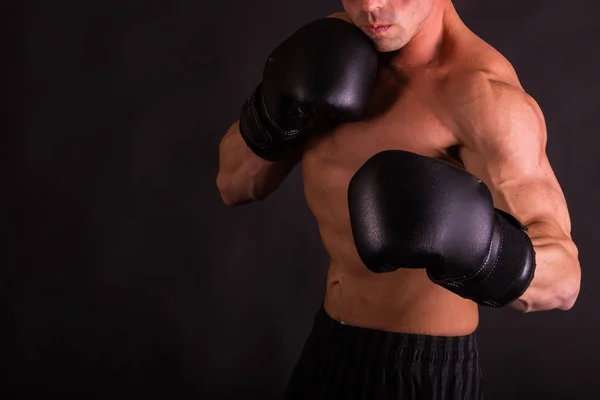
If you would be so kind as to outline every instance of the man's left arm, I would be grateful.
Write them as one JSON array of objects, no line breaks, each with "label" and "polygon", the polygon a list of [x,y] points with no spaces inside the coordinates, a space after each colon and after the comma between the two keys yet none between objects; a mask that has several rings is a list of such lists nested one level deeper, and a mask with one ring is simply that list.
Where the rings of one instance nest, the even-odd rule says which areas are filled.
[{"label": "man's left arm", "polygon": [[461,145],[460,156],[466,170],[481,179],[490,188],[495,207],[511,214],[526,226],[535,251],[536,271],[530,286],[520,298],[510,305],[523,312],[541,311],[554,309],[567,310],[573,307],[579,293],[581,274],[577,248],[571,237],[571,223],[569,213],[564,195],[546,154],[547,133],[543,114],[536,102],[521,89],[500,82],[489,80],[485,76],[468,86],[470,91],[459,103],[458,116]]}]

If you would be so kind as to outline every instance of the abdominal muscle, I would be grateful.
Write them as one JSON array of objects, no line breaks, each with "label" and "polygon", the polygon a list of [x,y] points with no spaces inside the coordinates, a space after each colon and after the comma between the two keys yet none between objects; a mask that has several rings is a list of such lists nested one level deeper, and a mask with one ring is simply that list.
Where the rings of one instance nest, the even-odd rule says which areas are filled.
[{"label": "abdominal muscle", "polygon": [[353,326],[389,331],[442,336],[456,336],[467,335],[475,331],[478,323],[477,307],[473,302],[463,299],[432,283],[422,269],[416,270],[401,269],[388,274],[376,274],[369,271],[358,261],[332,259],[329,268],[324,308],[332,318]]},{"label": "abdominal muscle", "polygon": [[[368,270],[359,257],[353,240],[347,203],[347,191],[350,178],[369,157],[384,149],[395,148],[394,144],[375,140],[360,140],[361,145],[351,146],[353,134],[350,130],[346,132],[337,132],[329,138],[323,138],[303,155],[302,166],[306,200],[317,221],[324,246],[330,258],[324,304],[326,312],[334,319],[353,326],[389,331],[444,336],[462,336],[474,332],[478,324],[478,307],[474,302],[462,298],[430,281],[424,269],[400,269],[390,273],[377,274]],[[346,151],[350,148],[355,149],[350,156]],[[421,153],[428,152],[411,149]]]}]

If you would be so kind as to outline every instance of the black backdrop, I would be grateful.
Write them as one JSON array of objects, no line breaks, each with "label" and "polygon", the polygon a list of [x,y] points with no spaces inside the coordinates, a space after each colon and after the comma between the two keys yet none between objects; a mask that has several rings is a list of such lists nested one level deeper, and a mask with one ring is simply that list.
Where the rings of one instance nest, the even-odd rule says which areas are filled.
[{"label": "black backdrop", "polygon": [[[292,370],[323,294],[327,258],[318,237],[317,228],[304,202],[300,173],[296,168],[276,193],[263,202],[232,209],[222,206],[215,184],[218,141],[237,116],[242,103],[258,81],[269,50],[303,23],[341,9],[337,1],[232,0],[228,1],[89,1],[26,1],[3,8],[4,67],[3,116],[8,123],[2,133],[5,176],[2,195],[6,250],[0,278],[0,341],[1,389],[5,398],[36,392],[78,392],[89,398],[95,394],[168,392],[172,398],[277,398]],[[569,203],[583,270],[582,292],[575,308],[568,312],[556,311],[523,315],[511,310],[482,310],[480,340],[488,399],[594,399],[600,397],[597,302],[600,273],[595,263],[599,171],[598,146],[600,15],[598,3],[590,0],[462,1],[455,3],[466,24],[510,58],[527,90],[537,99],[546,115],[549,133],[548,153]]]}]

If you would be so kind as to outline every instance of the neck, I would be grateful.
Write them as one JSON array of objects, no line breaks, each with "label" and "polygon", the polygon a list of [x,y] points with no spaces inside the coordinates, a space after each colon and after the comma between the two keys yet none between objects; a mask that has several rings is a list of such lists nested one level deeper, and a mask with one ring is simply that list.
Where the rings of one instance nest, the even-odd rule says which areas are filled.
[{"label": "neck", "polygon": [[431,13],[424,22],[414,37],[401,49],[391,54],[393,64],[401,68],[406,67],[415,67],[429,65],[439,59],[442,52],[442,46],[446,38],[459,27],[464,25],[460,19],[451,1],[447,0],[441,0],[439,6],[435,6]]}]

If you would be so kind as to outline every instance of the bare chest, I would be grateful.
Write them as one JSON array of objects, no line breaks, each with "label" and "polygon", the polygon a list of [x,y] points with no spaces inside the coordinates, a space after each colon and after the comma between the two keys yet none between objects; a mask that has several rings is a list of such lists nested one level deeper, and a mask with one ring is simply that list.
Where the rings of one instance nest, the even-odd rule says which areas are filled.
[{"label": "bare chest", "polygon": [[436,92],[435,85],[428,83],[418,83],[405,84],[393,81],[389,82],[383,81],[378,84],[364,119],[358,122],[341,125],[314,140],[309,146],[305,155],[304,163],[312,164],[323,172],[325,167],[342,169],[352,174],[367,160],[378,152],[395,149],[410,151],[432,157],[449,159],[453,158],[451,151],[458,141],[448,125],[448,112]]}]

